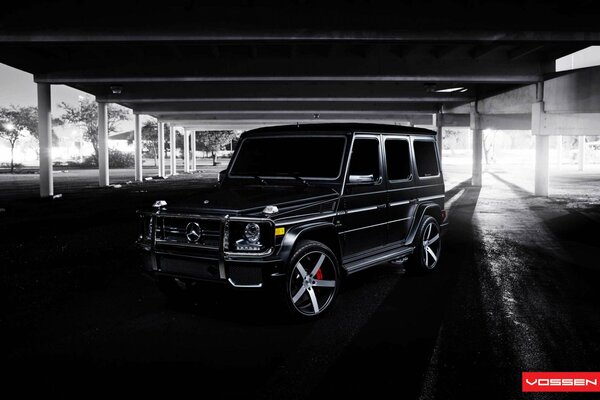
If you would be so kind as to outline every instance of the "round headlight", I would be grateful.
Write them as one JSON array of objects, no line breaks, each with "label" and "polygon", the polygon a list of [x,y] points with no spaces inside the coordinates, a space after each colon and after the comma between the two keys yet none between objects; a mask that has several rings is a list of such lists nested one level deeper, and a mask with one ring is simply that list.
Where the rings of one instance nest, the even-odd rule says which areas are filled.
[{"label": "round headlight", "polygon": [[259,241],[260,237],[260,227],[258,224],[254,223],[248,223],[245,228],[244,231],[244,235],[247,240],[251,243],[256,243]]}]

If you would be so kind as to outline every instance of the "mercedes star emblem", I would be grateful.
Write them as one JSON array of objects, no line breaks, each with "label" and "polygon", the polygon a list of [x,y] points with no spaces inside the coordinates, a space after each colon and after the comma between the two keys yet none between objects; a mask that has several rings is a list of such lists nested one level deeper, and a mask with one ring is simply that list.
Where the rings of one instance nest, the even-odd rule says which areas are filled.
[{"label": "mercedes star emblem", "polygon": [[195,243],[199,241],[202,235],[202,230],[198,223],[196,222],[191,222],[187,224],[186,229],[186,236],[189,242]]}]

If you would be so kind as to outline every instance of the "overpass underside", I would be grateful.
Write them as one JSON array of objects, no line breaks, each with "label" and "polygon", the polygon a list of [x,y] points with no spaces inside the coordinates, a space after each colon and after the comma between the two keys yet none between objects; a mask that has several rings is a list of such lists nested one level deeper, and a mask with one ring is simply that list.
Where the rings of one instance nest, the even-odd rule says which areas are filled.
[{"label": "overpass underside", "polygon": [[[40,196],[53,196],[51,133],[51,85],[65,84],[96,96],[99,109],[99,186],[109,186],[107,104],[116,103],[133,110],[135,121],[135,180],[143,180],[140,115],[152,116],[159,121],[159,176],[167,176],[163,147],[166,139],[175,153],[177,135],[184,135],[184,172],[195,170],[195,130],[247,129],[263,125],[352,121],[429,126],[437,131],[440,145],[442,127],[470,126],[473,137],[473,185],[481,186],[483,129],[531,130],[536,139],[536,195],[548,195],[549,136],[556,135],[597,135],[600,101],[594,88],[599,84],[600,72],[597,68],[555,73],[555,59],[600,42],[596,21],[585,9],[573,6],[571,18],[565,18],[561,9],[545,2],[470,4],[472,13],[464,13],[456,1],[395,6],[338,1],[326,5],[299,0],[283,6],[266,2],[224,2],[198,6],[188,2],[159,5],[163,22],[148,27],[147,21],[154,17],[152,6],[120,5],[120,16],[136,17],[125,21],[112,15],[109,2],[104,6],[92,5],[96,13],[83,13],[83,5],[73,6],[67,1],[61,6],[38,6],[28,9],[15,6],[3,15],[0,27],[0,61],[33,74],[38,87],[40,154]],[[171,157],[170,175],[176,173],[175,157]],[[165,124],[169,125],[170,137],[165,138]],[[30,17],[23,27],[22,17]]]}]

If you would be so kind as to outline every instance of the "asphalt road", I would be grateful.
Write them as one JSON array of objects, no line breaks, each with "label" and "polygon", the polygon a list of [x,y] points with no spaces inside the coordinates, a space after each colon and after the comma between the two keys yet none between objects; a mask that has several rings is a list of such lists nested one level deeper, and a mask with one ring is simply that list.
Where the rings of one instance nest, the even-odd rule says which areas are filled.
[{"label": "asphalt road", "polygon": [[268,294],[224,290],[203,292],[192,305],[169,305],[150,281],[137,274],[133,241],[137,230],[133,210],[159,197],[180,197],[193,194],[188,178],[132,184],[124,188],[74,192],[54,201],[4,199],[0,216],[1,304],[3,387],[18,390],[21,396],[57,393],[64,396],[115,395],[157,396],[187,394],[204,398],[209,391],[223,398],[311,399],[361,395],[372,398],[459,399],[470,393],[486,398],[520,399],[520,372],[526,370],[600,370],[599,271],[595,257],[599,244],[590,234],[597,232],[599,207],[591,203],[575,208],[566,200],[537,199],[499,174],[487,174],[484,189],[469,187],[455,178],[447,197],[451,221],[439,270],[428,276],[410,276],[401,267],[387,263],[348,278],[332,314],[310,323],[292,322],[281,317]]}]

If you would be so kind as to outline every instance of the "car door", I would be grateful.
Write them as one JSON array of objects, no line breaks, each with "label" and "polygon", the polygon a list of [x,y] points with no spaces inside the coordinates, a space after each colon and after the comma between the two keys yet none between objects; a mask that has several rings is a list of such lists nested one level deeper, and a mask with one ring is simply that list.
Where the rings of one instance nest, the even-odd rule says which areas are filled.
[{"label": "car door", "polygon": [[361,135],[355,135],[353,143],[344,190],[337,219],[341,238],[341,242],[344,248],[344,258],[347,259],[383,247],[386,243],[387,224],[386,207],[387,193],[382,171],[382,160],[380,140],[380,135]]},{"label": "car door", "polygon": [[384,151],[385,173],[388,183],[387,209],[388,217],[388,241],[391,245],[400,244],[405,240],[410,228],[417,201],[414,185],[413,164],[411,160],[411,150],[410,141],[408,136],[385,136],[383,146]]}]

